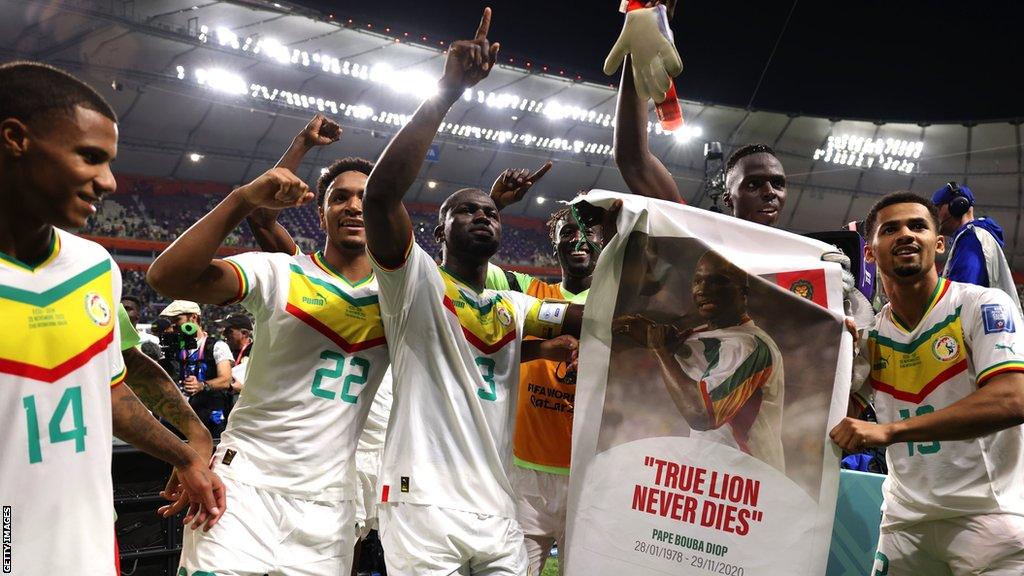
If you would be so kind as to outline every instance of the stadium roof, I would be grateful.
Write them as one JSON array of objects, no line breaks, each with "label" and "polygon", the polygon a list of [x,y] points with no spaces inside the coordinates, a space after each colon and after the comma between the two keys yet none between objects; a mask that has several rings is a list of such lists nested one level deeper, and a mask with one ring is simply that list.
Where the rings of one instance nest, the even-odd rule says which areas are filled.
[{"label": "stadium roof", "polygon": [[[160,0],[143,2],[0,0],[0,53],[4,59],[31,58],[63,66],[91,81],[113,102],[121,117],[121,153],[115,169],[124,173],[236,183],[252,178],[275,161],[293,136],[320,106],[346,128],[341,142],[313,155],[301,174],[311,181],[331,158],[350,154],[374,158],[430,89],[442,66],[444,40],[410,30],[368,28],[338,17],[331,21],[286,3]],[[1019,268],[1024,262],[1019,232],[1022,195],[1021,127],[1018,123],[936,124],[881,123],[778,113],[683,101],[687,127],[681,136],[651,132],[652,150],[669,165],[687,199],[704,207],[702,142],[723,141],[727,151],[742,143],[765,142],[777,148],[791,182],[782,224],[795,232],[832,229],[864,215],[878,195],[901,188],[928,195],[949,179],[970,185],[979,199],[980,212],[996,218],[1006,230],[1008,249]],[[551,158],[557,165],[532,193],[548,202],[531,201],[509,210],[541,218],[551,211],[550,201],[570,198],[579,188],[625,189],[610,152],[615,93],[608,85],[579,81],[552,68],[545,74],[519,61],[501,66],[452,109],[410,199],[435,203],[459,186],[487,187],[505,167],[534,167]]]}]

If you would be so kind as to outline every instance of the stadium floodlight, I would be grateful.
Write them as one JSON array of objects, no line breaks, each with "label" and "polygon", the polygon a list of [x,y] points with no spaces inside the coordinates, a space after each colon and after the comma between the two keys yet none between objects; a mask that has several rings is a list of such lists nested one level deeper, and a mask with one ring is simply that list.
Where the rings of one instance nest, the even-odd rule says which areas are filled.
[{"label": "stadium floodlight", "polygon": [[546,202],[546,198],[543,196],[537,196],[536,198],[536,202],[538,205],[542,205]]},{"label": "stadium floodlight", "polygon": [[183,66],[179,65],[177,66],[176,67],[176,74],[178,79],[181,80],[185,78],[186,72],[185,68]]},{"label": "stadium floodlight", "polygon": [[196,68],[195,73],[196,79],[198,84],[206,86],[213,90],[238,95],[247,93],[249,89],[248,83],[238,75],[222,69],[212,69]]},{"label": "stadium floodlight", "polygon": [[690,126],[684,125],[670,133],[676,142],[683,143],[692,141],[701,137],[703,133],[702,129],[698,126]]},{"label": "stadium floodlight", "polygon": [[[366,104],[351,104],[332,100],[311,94],[296,93],[286,90],[253,83],[247,87],[242,87],[240,93],[249,93],[250,98],[259,99],[279,105],[300,108],[314,107],[326,113],[397,127],[405,126],[412,119],[410,115],[388,111],[376,111]],[[577,154],[612,155],[612,145],[580,140],[569,140],[561,138],[543,138],[527,133],[518,133],[511,130],[462,124],[442,123],[438,128],[437,133],[464,138],[488,141],[499,145],[510,144],[522,147],[559,151]],[[238,76],[219,70],[197,69],[194,74],[197,84],[220,90],[233,91],[239,89],[233,86],[243,81]]]},{"label": "stadium floodlight", "polygon": [[253,51],[255,54],[264,53],[270,58],[282,64],[287,64],[291,62],[291,54],[289,50],[276,39],[268,37],[258,41],[256,47]]},{"label": "stadium floodlight", "polygon": [[869,169],[876,166],[884,170],[900,172],[910,174],[918,163],[910,161],[919,158],[923,151],[924,142],[920,141],[912,141],[893,138],[872,138],[846,134],[831,135],[827,138],[825,147],[815,149],[812,155],[812,159],[834,164]]},{"label": "stadium floodlight", "polygon": [[200,162],[204,157],[204,156],[198,153],[193,152],[189,154],[189,158],[191,162],[196,163]]},{"label": "stadium floodlight", "polygon": [[[207,44],[212,36],[220,46],[254,54],[260,54],[283,65],[319,68],[324,72],[376,83],[386,84],[397,92],[415,97],[421,101],[436,95],[437,87],[433,75],[417,72],[394,72],[387,74],[375,73],[373,69],[382,64],[370,66],[336,58],[324,53],[290,49],[275,38],[261,38],[257,35],[240,38],[226,26],[216,26],[213,31],[206,25],[201,25],[198,39]],[[613,114],[601,113],[578,105],[530,100],[520,95],[508,93],[493,93],[481,90],[467,89],[462,98],[470,103],[475,98],[476,102],[498,110],[514,108],[560,121],[569,119],[607,129],[611,128],[614,121]],[[658,135],[670,135],[657,124],[655,128],[649,128],[648,132],[654,131]],[[908,144],[906,150],[908,155],[913,147]],[[387,70],[382,66],[381,71]]]},{"label": "stadium floodlight", "polygon": [[426,184],[429,189],[435,189],[437,186],[437,182],[433,180],[429,180]]},{"label": "stadium floodlight", "polygon": [[218,42],[221,46],[229,46],[234,49],[238,50],[240,46],[237,35],[227,28],[222,26],[216,29],[216,33]]}]

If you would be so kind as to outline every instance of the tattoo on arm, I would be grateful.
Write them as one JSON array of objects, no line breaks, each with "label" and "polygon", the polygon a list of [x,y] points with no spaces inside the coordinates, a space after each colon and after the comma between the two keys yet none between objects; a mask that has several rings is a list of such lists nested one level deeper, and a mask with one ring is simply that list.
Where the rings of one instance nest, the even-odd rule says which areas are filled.
[{"label": "tattoo on arm", "polygon": [[113,432],[118,437],[139,449],[176,467],[186,466],[195,453],[155,419],[128,386],[120,385],[111,390]]},{"label": "tattoo on arm", "polygon": [[188,403],[171,378],[158,363],[135,348],[123,351],[123,356],[127,370],[126,383],[145,407],[171,424],[181,432],[186,433],[193,427],[203,428],[203,424]]}]

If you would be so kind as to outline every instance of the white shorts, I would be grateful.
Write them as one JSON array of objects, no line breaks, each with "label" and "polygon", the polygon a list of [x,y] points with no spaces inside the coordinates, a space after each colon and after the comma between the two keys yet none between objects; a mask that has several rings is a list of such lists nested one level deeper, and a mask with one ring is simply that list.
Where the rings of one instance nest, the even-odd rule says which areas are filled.
[{"label": "white shorts", "polygon": [[356,502],[355,518],[357,538],[361,539],[366,537],[369,532],[378,528],[378,516],[377,509],[378,501],[376,488],[381,459],[382,450],[364,451],[356,450],[356,462],[359,496]]},{"label": "white shorts", "polygon": [[388,573],[392,576],[451,576],[457,574],[465,576],[526,576],[528,572],[527,559],[522,530],[514,519],[460,511],[434,506],[399,502],[379,505],[380,534]]},{"label": "white shorts", "polygon": [[354,523],[355,501],[322,502],[299,499],[246,484],[222,476],[227,496],[227,509],[216,526],[209,531],[185,529],[180,565],[188,574],[207,573],[225,576],[350,576],[355,540]]},{"label": "white shorts", "polygon": [[517,495],[516,504],[518,521],[525,535],[530,535],[554,537],[559,540],[565,534],[569,480],[569,476],[549,473],[513,466],[512,481]]},{"label": "white shorts", "polygon": [[[564,552],[569,480],[569,476],[549,473],[513,466],[512,481],[517,495],[516,504],[518,521],[524,533],[531,575],[539,575],[554,543],[558,544],[560,553]],[[561,573],[562,563],[559,567]]]},{"label": "white shorts", "polygon": [[1024,574],[1024,517],[1010,514],[989,514],[923,522],[903,528],[881,532],[872,574],[879,576],[963,576],[981,574],[988,576],[1019,576]]}]

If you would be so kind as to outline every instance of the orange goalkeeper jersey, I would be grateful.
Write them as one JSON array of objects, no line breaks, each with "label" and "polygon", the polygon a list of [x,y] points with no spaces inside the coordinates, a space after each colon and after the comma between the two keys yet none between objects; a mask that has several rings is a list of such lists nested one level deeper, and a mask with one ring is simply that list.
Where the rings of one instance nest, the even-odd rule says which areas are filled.
[{"label": "orange goalkeeper jersey", "polygon": [[[564,381],[566,364],[543,360],[535,360],[520,365],[520,386],[517,403],[516,425],[513,440],[513,450],[516,464],[522,467],[563,475],[569,474],[574,401],[576,386]],[[564,300],[579,304],[585,303],[588,291],[575,294],[566,291],[561,284],[550,284],[521,273],[511,273],[518,282],[520,291],[539,299]]]}]

